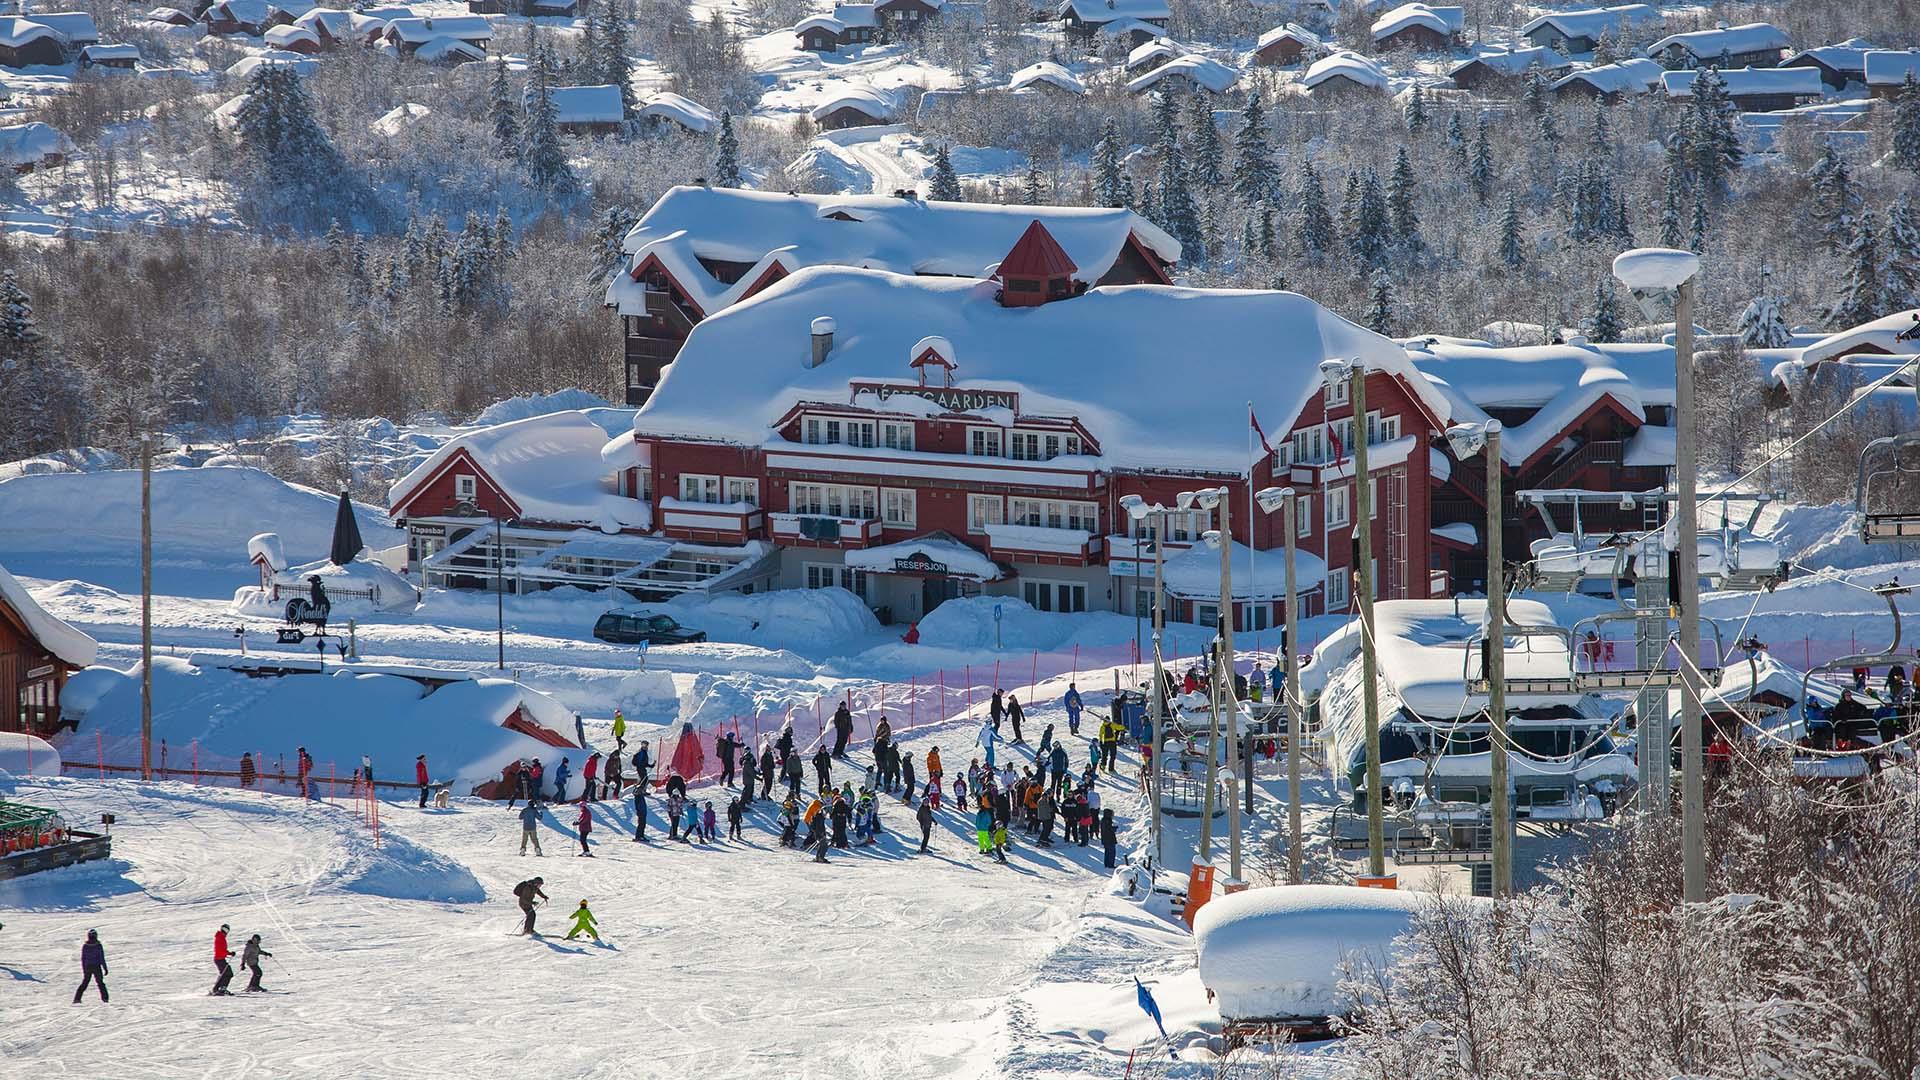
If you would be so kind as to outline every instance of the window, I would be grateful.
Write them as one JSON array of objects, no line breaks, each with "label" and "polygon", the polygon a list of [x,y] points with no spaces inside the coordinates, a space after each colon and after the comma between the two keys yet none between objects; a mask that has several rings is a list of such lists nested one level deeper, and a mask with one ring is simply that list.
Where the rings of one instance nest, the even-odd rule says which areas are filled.
[{"label": "window", "polygon": [[477,477],[470,474],[457,474],[454,478],[455,501],[473,502],[477,497]]},{"label": "window", "polygon": [[1329,570],[1325,588],[1327,599],[1326,614],[1339,614],[1347,611],[1349,604],[1348,581],[1348,571],[1345,567]]},{"label": "window", "polygon": [[1023,582],[1023,598],[1031,607],[1041,611],[1076,613],[1086,611],[1086,585],[1076,583],[1027,580]]},{"label": "window", "polygon": [[856,487],[802,483],[795,483],[790,486],[790,512],[800,515],[870,519],[878,516],[876,489],[869,487]]},{"label": "window", "polygon": [[1245,631],[1262,631],[1270,628],[1271,604],[1264,602],[1237,604],[1238,610],[1236,617],[1239,623],[1238,629]]},{"label": "window", "polygon": [[882,445],[890,449],[911,451],[914,447],[914,425],[910,423],[884,422],[880,425]]},{"label": "window", "polygon": [[1400,437],[1400,426],[1401,418],[1397,415],[1386,417],[1381,421],[1379,442],[1390,442],[1396,440]]},{"label": "window", "polygon": [[1343,377],[1336,380],[1326,388],[1324,396],[1328,407],[1347,404],[1350,397],[1350,381]]},{"label": "window", "polygon": [[1082,530],[1092,532],[1097,531],[1097,504],[1024,498],[1011,498],[1008,502],[1008,520],[1011,524],[1039,527]]},{"label": "window", "polygon": [[1041,436],[1035,433],[1025,432],[1014,432],[1011,436],[1011,457],[1016,460],[1041,460]]},{"label": "window", "polygon": [[884,524],[889,527],[912,528],[916,523],[916,492],[910,489],[882,488],[881,493],[881,518]]},{"label": "window", "polygon": [[1060,455],[1061,440],[1058,435],[1048,434],[1044,439],[1044,459],[1049,460]]},{"label": "window", "polygon": [[1218,604],[1195,604],[1195,624],[1206,627],[1212,627],[1217,625],[1219,616]]},{"label": "window", "polygon": [[858,421],[850,420],[845,422],[846,445],[867,448],[876,447],[876,424],[872,421]]},{"label": "window", "polygon": [[683,501],[691,503],[719,503],[721,499],[721,480],[719,476],[683,473],[680,477],[680,497]]},{"label": "window", "polygon": [[1004,510],[1003,501],[1000,496],[969,494],[968,499],[968,531],[974,533],[983,533],[989,524],[1001,524],[1004,520]]},{"label": "window", "polygon": [[1296,512],[1296,538],[1309,538],[1313,533],[1313,496],[1309,493],[1298,494],[1298,504]]},{"label": "window", "polygon": [[1212,510],[1195,510],[1187,512],[1173,512],[1166,514],[1167,539],[1171,542],[1182,543],[1190,543],[1199,541],[1205,532],[1212,528]]},{"label": "window", "polygon": [[759,503],[759,480],[752,478],[727,477],[725,483],[726,503],[743,503],[757,507]]},{"label": "window", "polygon": [[969,456],[994,457],[1001,457],[1001,430],[997,428],[971,428],[969,434]]},{"label": "window", "polygon": [[1377,482],[1377,478],[1370,476],[1368,483],[1369,505],[1369,521],[1377,519],[1379,510],[1379,498]]},{"label": "window", "polygon": [[1271,468],[1276,474],[1290,467],[1294,445],[1291,441],[1283,440],[1272,449],[1272,457]]},{"label": "window", "polygon": [[1070,456],[1083,454],[1082,442],[1079,436],[1074,434],[1068,434],[1063,437],[1063,453]]},{"label": "window", "polygon": [[869,583],[866,571],[835,564],[811,563],[805,565],[805,586],[810,589],[841,587],[846,589],[865,600],[869,599],[868,591]]},{"label": "window", "polygon": [[1351,488],[1345,485],[1329,488],[1325,494],[1325,525],[1330,529],[1346,526],[1351,521],[1350,508]]},{"label": "window", "polygon": [[804,423],[803,440],[805,444],[817,445],[823,443],[823,425],[821,420],[816,418],[807,418]]}]

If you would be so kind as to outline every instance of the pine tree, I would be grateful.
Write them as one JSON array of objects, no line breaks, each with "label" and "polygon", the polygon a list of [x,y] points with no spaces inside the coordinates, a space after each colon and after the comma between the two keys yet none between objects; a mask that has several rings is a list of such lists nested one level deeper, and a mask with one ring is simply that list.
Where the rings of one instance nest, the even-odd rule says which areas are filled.
[{"label": "pine tree", "polygon": [[1265,110],[1259,90],[1249,92],[1241,117],[1241,125],[1235,136],[1235,162],[1233,182],[1234,194],[1248,206],[1272,199],[1278,184],[1278,176],[1268,135]]},{"label": "pine tree", "polygon": [[1189,123],[1192,141],[1189,154],[1191,179],[1203,191],[1211,192],[1219,190],[1226,182],[1224,167],[1224,147],[1206,95],[1195,93],[1190,98]]},{"label": "pine tree", "polygon": [[1490,197],[1493,172],[1489,133],[1489,117],[1483,110],[1479,115],[1468,177],[1470,185],[1478,201],[1484,205]]},{"label": "pine tree", "polygon": [[1619,44],[1611,29],[1604,30],[1596,40],[1592,54],[1592,66],[1601,66],[1618,62],[1621,58]]},{"label": "pine tree", "polygon": [[516,253],[512,235],[513,229],[511,218],[503,206],[496,208],[496,213],[491,234],[494,247],[494,261],[499,264],[512,257]]},{"label": "pine tree", "polygon": [[351,278],[358,286],[364,286],[369,279],[369,249],[363,237],[356,233],[349,246],[348,262]]},{"label": "pine tree", "polygon": [[72,444],[72,432],[83,418],[83,389],[75,366],[49,354],[49,345],[37,326],[31,297],[20,285],[12,268],[0,275],[0,460],[9,460]]},{"label": "pine tree", "polygon": [[1696,189],[1690,228],[1690,241],[1687,249],[1697,253],[1705,252],[1710,231],[1710,223],[1707,201],[1700,190]]},{"label": "pine tree", "polygon": [[1603,275],[1596,283],[1593,310],[1582,330],[1590,341],[1597,343],[1619,342],[1626,330],[1621,309],[1611,280]]},{"label": "pine tree", "polygon": [[1861,214],[1862,198],[1844,159],[1829,142],[1808,174],[1810,186],[1809,214],[1819,226],[1819,232],[1823,245],[1837,254],[1848,251],[1856,232],[1856,220]]},{"label": "pine tree", "polygon": [[1557,162],[1562,137],[1556,113],[1548,100],[1538,111],[1538,138],[1550,164]]},{"label": "pine tree", "polygon": [[1274,208],[1269,202],[1260,204],[1258,216],[1260,224],[1259,235],[1259,246],[1262,256],[1271,260],[1276,253],[1276,225]]},{"label": "pine tree", "polygon": [[1024,179],[1021,195],[1022,202],[1032,206],[1046,205],[1047,201],[1044,178],[1037,159],[1029,158],[1029,163]]},{"label": "pine tree", "polygon": [[739,163],[739,143],[732,124],[730,111],[723,110],[720,119],[720,128],[717,138],[717,155],[714,167],[715,184],[728,188],[739,188],[745,185]]},{"label": "pine tree", "polygon": [[1499,246],[1499,255],[1502,263],[1510,269],[1518,269],[1525,261],[1524,245],[1521,228],[1521,219],[1515,194],[1509,191],[1502,219]]},{"label": "pine tree", "polygon": [[1612,158],[1613,148],[1610,127],[1607,114],[1608,107],[1601,98],[1596,97],[1593,104],[1592,122],[1588,144],[1589,152],[1597,158],[1603,159]]},{"label": "pine tree", "polygon": [[929,198],[936,201],[957,202],[962,201],[962,193],[957,173],[952,163],[948,146],[943,144],[936,150],[934,176],[930,187]]},{"label": "pine tree", "polygon": [[[1103,126],[1100,138],[1093,151],[1094,187],[1094,201],[1101,206],[1119,208],[1131,203],[1131,185],[1123,170],[1121,145],[1116,121],[1110,115]],[[947,160],[944,145],[936,159],[935,198],[939,198],[940,180],[943,175],[950,175],[952,171],[951,163],[941,164]],[[957,193],[958,184],[955,179],[953,187]]]},{"label": "pine tree", "polygon": [[1892,140],[1893,162],[1895,166],[1920,173],[1920,82],[1910,70],[1905,77],[1901,88],[1895,97],[1892,124]]},{"label": "pine tree", "polygon": [[1359,217],[1361,186],[1361,178],[1358,170],[1348,169],[1339,212],[1339,226],[1341,234],[1347,241],[1351,249],[1359,233]]},{"label": "pine tree", "polygon": [[1879,314],[1878,307],[1882,293],[1877,239],[1870,219],[1862,215],[1858,222],[1854,236],[1847,252],[1848,270],[1833,301],[1825,308],[1824,316],[1834,330],[1853,327],[1871,320]]},{"label": "pine tree", "polygon": [[1792,336],[1783,314],[1784,299],[1772,293],[1770,288],[1771,268],[1763,268],[1761,292],[1749,303],[1740,316],[1738,327],[1741,339],[1747,346],[1759,348],[1780,348],[1791,344]]},{"label": "pine tree", "polygon": [[1384,335],[1390,333],[1393,323],[1394,300],[1391,281],[1385,271],[1376,271],[1372,278],[1370,288],[1370,301],[1365,326],[1376,333]]},{"label": "pine tree", "polygon": [[1303,158],[1300,164],[1294,203],[1299,207],[1298,238],[1303,254],[1316,259],[1330,250],[1335,240],[1335,227],[1324,189],[1318,174],[1311,162]]},{"label": "pine tree", "polygon": [[323,239],[327,249],[329,260],[336,266],[341,265],[345,254],[346,236],[337,217],[333,218]]},{"label": "pine tree", "polygon": [[1173,102],[1166,93],[1158,95],[1156,109],[1160,141],[1157,149],[1159,168],[1156,196],[1159,213],[1158,221],[1182,246],[1182,259],[1190,265],[1204,264],[1205,260],[1205,244],[1200,213],[1189,185],[1189,176],[1179,143],[1179,134]]},{"label": "pine tree", "polygon": [[1389,212],[1378,175],[1369,169],[1361,176],[1353,231],[1350,246],[1362,265],[1370,270],[1385,265],[1392,247],[1393,235]]},{"label": "pine tree", "polygon": [[1688,112],[1684,125],[1695,189],[1709,201],[1716,202],[1729,192],[1732,171],[1745,157],[1737,125],[1738,112],[1727,93],[1724,80],[1713,67],[1698,70],[1693,82]]},{"label": "pine tree", "polygon": [[630,52],[630,29],[631,13],[626,0],[606,0],[599,44],[597,71],[597,81],[616,85],[621,93],[623,116],[627,119],[632,119],[639,102],[633,87],[634,64]]},{"label": "pine tree", "polygon": [[518,111],[512,100],[506,62],[502,60],[489,61],[493,69],[489,86],[489,106],[493,130],[493,142],[500,155],[510,160],[517,160],[520,152],[521,135]]},{"label": "pine tree", "polygon": [[1467,161],[1467,156],[1466,152],[1467,142],[1459,111],[1450,111],[1446,132],[1446,141],[1459,159],[1464,171]]},{"label": "pine tree", "polygon": [[1415,178],[1407,148],[1403,145],[1398,148],[1395,165],[1388,182],[1387,203],[1393,240],[1398,246],[1409,252],[1418,252],[1424,245],[1420,232],[1420,221],[1414,199],[1415,189]]},{"label": "pine tree", "polygon": [[426,264],[425,245],[420,232],[420,225],[417,216],[410,214],[406,230],[402,238],[404,276],[408,284],[422,279]]},{"label": "pine tree", "polygon": [[44,339],[36,324],[31,296],[19,285],[15,271],[9,267],[0,276],[0,367],[23,367],[37,359],[44,343]]},{"label": "pine tree", "polygon": [[1409,95],[1404,110],[1404,120],[1409,134],[1418,134],[1428,126],[1430,118],[1427,109],[1424,92],[1420,84],[1416,83]]},{"label": "pine tree", "polygon": [[256,68],[250,80],[246,98],[237,115],[237,127],[250,182],[249,198],[257,213],[265,219],[284,220],[304,228],[316,227],[329,208],[360,197],[360,186],[346,174],[345,162],[315,117],[303,77],[289,64],[267,63]]},{"label": "pine tree", "polygon": [[1886,209],[1886,226],[1882,246],[1885,252],[1884,287],[1882,305],[1884,310],[1892,311],[1920,307],[1920,207],[1916,207],[1911,192],[1904,192]]},{"label": "pine tree", "polygon": [[1678,168],[1670,166],[1667,172],[1660,221],[1660,242],[1662,246],[1678,249],[1684,246],[1685,239],[1682,212],[1689,195],[1684,175]]},{"label": "pine tree", "polygon": [[529,75],[527,131],[522,160],[532,184],[542,191],[565,194],[574,190],[576,182],[558,131],[557,112],[551,93],[554,77],[553,57],[545,42],[537,39]]}]

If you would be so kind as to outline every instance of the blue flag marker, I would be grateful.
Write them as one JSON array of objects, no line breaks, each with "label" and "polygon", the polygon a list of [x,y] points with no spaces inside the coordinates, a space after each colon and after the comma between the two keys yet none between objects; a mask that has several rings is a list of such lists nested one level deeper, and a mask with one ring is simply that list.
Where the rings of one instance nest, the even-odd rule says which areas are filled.
[{"label": "blue flag marker", "polygon": [[1169,1052],[1170,1059],[1177,1060],[1167,1034],[1159,1007],[1150,990],[1135,977],[1138,1004],[1147,1015],[1153,1019]]}]

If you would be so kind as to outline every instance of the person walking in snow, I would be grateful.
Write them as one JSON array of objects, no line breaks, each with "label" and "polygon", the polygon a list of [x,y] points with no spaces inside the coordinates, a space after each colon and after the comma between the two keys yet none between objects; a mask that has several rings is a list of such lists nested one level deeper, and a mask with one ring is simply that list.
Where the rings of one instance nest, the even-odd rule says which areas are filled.
[{"label": "person walking in snow", "polygon": [[916,821],[920,829],[921,837],[919,852],[927,853],[932,828],[934,821],[934,815],[929,797],[923,797],[916,812]]},{"label": "person walking in snow", "polygon": [[790,754],[785,757],[783,767],[790,797],[797,799],[801,792],[803,769],[800,756],[796,754]]},{"label": "person walking in snow", "polygon": [[844,698],[834,712],[831,722],[835,735],[831,757],[844,759],[847,746],[853,732],[854,724],[848,703]]},{"label": "person walking in snow", "polygon": [[727,814],[728,818],[728,840],[744,840],[742,826],[744,814],[743,806],[740,799],[736,798],[729,803]]},{"label": "person walking in snow", "polygon": [[621,710],[616,709],[612,722],[612,734],[616,741],[617,750],[623,752],[625,748],[624,739],[627,725]]},{"label": "person walking in snow", "polygon": [[529,765],[529,799],[544,799],[544,784],[545,772],[544,767],[540,759],[534,758]]},{"label": "person walking in snow", "polygon": [[710,800],[704,803],[701,821],[701,835],[703,840],[707,842],[715,842],[717,838],[717,819],[713,804]]},{"label": "person walking in snow", "polygon": [[665,811],[666,820],[669,825],[669,841],[680,841],[680,829],[686,800],[684,796],[677,792],[670,790],[666,798]]},{"label": "person walking in snow", "polygon": [[776,775],[776,763],[773,748],[769,745],[763,745],[760,758],[761,797],[770,799],[772,787],[775,782]]},{"label": "person walking in snow", "polygon": [[531,800],[519,811],[522,828],[519,854],[524,857],[528,843],[533,844],[535,856],[543,856],[538,830],[542,812],[541,804],[536,800]]},{"label": "person walking in snow", "polygon": [[222,924],[214,936],[213,950],[214,960],[218,974],[216,981],[209,995],[230,996],[231,992],[228,988],[234,974],[230,961],[233,955],[228,946],[229,925]]},{"label": "person walking in snow", "polygon": [[929,789],[936,789],[941,785],[943,778],[943,766],[938,747],[934,747],[929,749],[924,758],[924,763],[927,775]]},{"label": "person walking in snow", "polygon": [[1022,729],[1024,714],[1018,699],[1009,695],[1007,709],[1007,717],[1013,729],[1013,743],[1020,745],[1025,745]]},{"label": "person walking in snow", "polygon": [[251,788],[254,784],[256,776],[255,764],[250,752],[243,752],[238,766],[240,785],[244,788]]},{"label": "person walking in snow", "polygon": [[989,710],[989,716],[992,729],[997,734],[1000,729],[1005,713],[1004,690],[997,687],[990,699]]},{"label": "person walking in snow", "polygon": [[647,818],[647,808],[646,804],[647,790],[647,784],[636,782],[632,788],[634,807],[635,833],[633,842],[645,842],[645,833]]},{"label": "person walking in snow", "polygon": [[976,743],[983,748],[988,769],[992,770],[995,760],[995,745],[999,738],[998,733],[998,720],[993,720],[982,724],[975,738]]},{"label": "person walking in snow", "polygon": [[817,779],[817,790],[824,793],[830,790],[832,757],[826,747],[822,746],[814,755],[813,762]]},{"label": "person walking in snow", "polygon": [[1116,767],[1117,751],[1123,731],[1122,725],[1112,718],[1108,718],[1100,727],[1101,768],[1109,772],[1113,772]]},{"label": "person walking in snow", "polygon": [[1110,870],[1115,868],[1117,839],[1112,810],[1108,809],[1101,812],[1099,830],[1101,843],[1103,850],[1103,866]]},{"label": "person walking in snow", "polygon": [[564,755],[554,772],[554,801],[562,803],[566,801],[566,787],[571,773],[570,760]]},{"label": "person walking in snow", "polygon": [[517,761],[512,767],[514,779],[507,808],[511,811],[519,800],[524,799],[530,803],[534,800],[531,791],[531,767],[524,761]]},{"label": "person walking in snow", "polygon": [[582,778],[584,782],[584,790],[581,797],[583,802],[597,801],[597,787],[600,763],[600,756],[597,751],[590,754],[582,769]]},{"label": "person walking in snow", "polygon": [[682,823],[681,842],[690,844],[699,837],[700,829],[699,805],[689,798],[685,804],[684,818]]},{"label": "person walking in snow", "polygon": [[635,785],[644,786],[650,782],[652,764],[648,740],[641,740],[631,760]]},{"label": "person walking in snow", "polygon": [[430,784],[430,774],[425,755],[421,754],[416,757],[416,781],[419,787],[419,797],[418,808],[426,808]]},{"label": "person walking in snow", "polygon": [[273,954],[263,949],[261,935],[257,933],[251,935],[243,947],[241,966],[251,972],[250,980],[244,992],[266,992],[262,982],[263,974],[260,961],[262,956],[271,958]]},{"label": "person walking in snow", "polygon": [[622,750],[616,749],[607,756],[605,772],[602,787],[602,797],[616,801],[620,799],[624,781],[622,773]]},{"label": "person walking in snow", "polygon": [[988,855],[992,849],[992,837],[994,826],[994,812],[986,802],[982,801],[978,806],[974,815],[976,835],[979,855]]},{"label": "person walking in snow", "polygon": [[79,1004],[90,983],[96,987],[101,1003],[109,1002],[108,990],[105,981],[108,969],[103,946],[99,940],[97,931],[90,929],[81,952],[81,963],[83,971],[83,979],[73,998],[73,1004]]},{"label": "person walking in snow", "polygon": [[596,943],[600,942],[595,917],[589,908],[588,902],[584,898],[573,914],[573,924],[563,940],[572,940],[584,933]]},{"label": "person walking in snow", "polygon": [[361,766],[361,775],[367,786],[367,790],[370,798],[374,790],[374,775],[370,755],[363,755]]},{"label": "person walking in snow", "polygon": [[1063,700],[1068,720],[1069,734],[1075,736],[1079,734],[1080,719],[1084,704],[1076,684],[1070,683]]},{"label": "person walking in snow", "polygon": [[581,849],[578,856],[593,857],[589,847],[588,836],[592,829],[593,822],[590,803],[583,797],[579,803],[576,819],[576,830]]},{"label": "person walking in snow", "polygon": [[315,798],[311,781],[313,766],[313,760],[304,746],[299,746],[297,752],[297,771],[299,784],[303,798],[311,800]]},{"label": "person walking in snow", "polygon": [[521,936],[536,935],[536,900],[544,901],[548,898],[541,888],[544,884],[544,878],[536,876],[515,886],[513,893],[524,916],[523,928],[520,932]]},{"label": "person walking in snow", "polygon": [[911,751],[905,751],[900,758],[900,771],[904,787],[901,796],[901,802],[910,804],[913,800],[916,784],[916,777],[913,762],[913,756]]},{"label": "person walking in snow", "polygon": [[1037,756],[1044,757],[1052,746],[1054,725],[1048,722],[1043,729],[1036,751]]},{"label": "person walking in snow", "polygon": [[786,772],[789,759],[795,754],[795,738],[790,715],[784,722],[774,745],[782,773]]},{"label": "person walking in snow", "polygon": [[1068,755],[1064,744],[1055,744],[1048,758],[1047,764],[1051,771],[1051,782],[1050,787],[1058,787],[1066,783],[1068,776],[1069,762]]},{"label": "person walking in snow", "polygon": [[787,799],[783,805],[777,819],[780,829],[780,837],[779,842],[782,847],[790,848],[794,846],[798,823],[798,818],[795,804],[792,799]]},{"label": "person walking in snow", "polygon": [[850,847],[848,832],[852,810],[847,799],[839,793],[835,793],[828,814],[831,826],[832,838],[832,847],[846,849]]}]

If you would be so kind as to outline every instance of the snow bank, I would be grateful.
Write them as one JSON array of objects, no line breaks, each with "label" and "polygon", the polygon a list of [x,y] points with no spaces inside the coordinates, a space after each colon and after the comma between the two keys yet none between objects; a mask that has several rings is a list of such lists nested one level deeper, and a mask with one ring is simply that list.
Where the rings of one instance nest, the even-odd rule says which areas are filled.
[{"label": "snow bank", "polygon": [[43,739],[24,733],[0,732],[0,773],[18,777],[35,776],[59,776],[62,768],[62,758],[56,749]]},{"label": "snow bank", "polygon": [[721,593],[710,596],[679,595],[663,608],[683,625],[706,631],[711,639],[748,643],[776,650],[844,652],[870,640],[882,630],[876,617],[861,599],[843,588],[780,590],[750,594]]},{"label": "snow bank", "polygon": [[383,826],[378,847],[357,832],[349,835],[347,864],[334,879],[334,885],[346,891],[391,899],[470,904],[484,902],[487,892],[465,865],[440,853],[415,843],[401,833]]},{"label": "snow bank", "polygon": [[273,575],[279,587],[279,599],[257,586],[247,586],[236,591],[229,609],[235,614],[277,617],[283,614],[286,603],[294,597],[307,595],[309,577],[318,576],[327,590],[333,618],[383,611],[409,611],[418,603],[419,592],[409,580],[377,560],[363,554],[344,567],[325,559],[281,569]]}]

